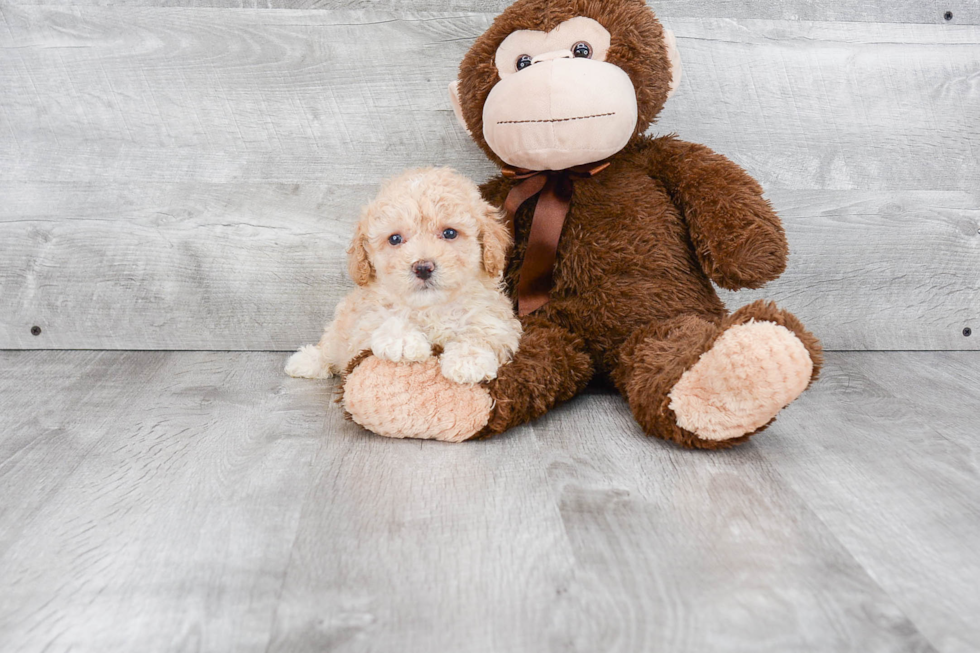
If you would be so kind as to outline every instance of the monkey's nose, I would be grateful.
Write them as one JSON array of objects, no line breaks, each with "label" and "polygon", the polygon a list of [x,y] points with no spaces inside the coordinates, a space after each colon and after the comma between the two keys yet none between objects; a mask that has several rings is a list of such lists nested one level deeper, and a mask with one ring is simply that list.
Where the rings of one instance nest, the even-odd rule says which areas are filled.
[{"label": "monkey's nose", "polygon": [[434,262],[428,261],[418,261],[412,264],[412,271],[416,277],[422,280],[428,280],[434,272],[436,267]]}]

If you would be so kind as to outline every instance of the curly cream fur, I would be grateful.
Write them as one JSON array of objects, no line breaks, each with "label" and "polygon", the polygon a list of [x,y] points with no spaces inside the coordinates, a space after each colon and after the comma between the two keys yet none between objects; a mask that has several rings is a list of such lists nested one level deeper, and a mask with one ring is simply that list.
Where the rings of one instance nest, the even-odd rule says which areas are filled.
[{"label": "curly cream fur", "polygon": [[[292,376],[323,379],[343,371],[351,359],[364,350],[371,350],[377,357],[394,362],[420,362],[431,356],[433,345],[443,348],[440,364],[443,375],[458,383],[474,383],[495,378],[498,367],[512,359],[522,332],[511,303],[501,289],[501,275],[512,240],[499,212],[484,201],[475,184],[448,168],[410,170],[386,183],[376,199],[365,207],[348,251],[350,276],[359,285],[337,305],[334,319],[317,345],[305,345],[289,359],[285,371]],[[413,265],[422,260],[435,264],[431,278],[424,280],[413,274]],[[454,238],[444,238],[444,231],[451,228],[459,234]],[[388,239],[398,233],[403,242],[393,246]]]}]

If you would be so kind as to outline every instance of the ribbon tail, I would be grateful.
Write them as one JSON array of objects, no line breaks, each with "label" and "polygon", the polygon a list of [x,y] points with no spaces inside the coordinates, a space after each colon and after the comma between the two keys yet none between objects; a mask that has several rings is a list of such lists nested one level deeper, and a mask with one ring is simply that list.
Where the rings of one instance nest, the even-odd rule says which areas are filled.
[{"label": "ribbon tail", "polygon": [[570,202],[567,197],[559,196],[555,191],[556,180],[550,177],[541,192],[535,211],[520,274],[517,290],[519,316],[526,316],[548,303],[553,280],[553,269],[556,258],[558,245]]},{"label": "ribbon tail", "polygon": [[564,171],[548,172],[519,169],[503,169],[504,176],[522,181],[510,190],[504,204],[507,218],[516,237],[516,215],[519,208],[532,197],[540,193],[533,217],[529,236],[523,259],[517,287],[518,313],[521,317],[527,315],[548,303],[553,282],[553,271],[562,230],[570,205],[573,188],[573,178],[588,178],[609,167],[609,162],[572,167]]},{"label": "ribbon tail", "polygon": [[542,191],[547,182],[547,177],[544,175],[538,175],[525,180],[511,189],[504,203],[504,207],[508,221],[512,230],[515,228],[515,220],[518,209],[527,201],[532,197]]}]

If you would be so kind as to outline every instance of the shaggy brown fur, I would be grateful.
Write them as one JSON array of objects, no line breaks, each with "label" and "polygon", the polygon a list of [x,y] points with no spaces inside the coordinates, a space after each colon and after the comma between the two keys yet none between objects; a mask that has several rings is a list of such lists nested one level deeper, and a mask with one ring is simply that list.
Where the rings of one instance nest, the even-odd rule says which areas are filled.
[{"label": "shaggy brown fur", "polygon": [[[730,440],[720,441],[703,440],[677,426],[673,413],[668,407],[668,394],[683,374],[695,364],[701,355],[709,349],[728,327],[754,320],[763,320],[773,322],[790,330],[802,341],[811,357],[814,367],[811,384],[816,378],[823,361],[819,342],[806,330],[795,316],[779,309],[771,302],[759,301],[743,307],[720,321],[707,320],[695,315],[682,315],[634,332],[621,349],[621,363],[616,369],[613,376],[617,387],[627,399],[636,419],[646,432],[695,448],[725,448],[746,441],[752,434]],[[768,424],[756,431],[763,431]]]},{"label": "shaggy brown fur", "polygon": [[[822,361],[819,343],[793,316],[761,301],[728,316],[710,281],[728,289],[756,288],[779,276],[785,268],[787,246],[783,229],[759,185],[739,167],[705,147],[669,137],[654,139],[641,135],[661,110],[670,84],[670,68],[661,26],[643,2],[628,0],[598,3],[584,0],[521,0],[506,10],[468,52],[460,68],[461,105],[475,140],[493,161],[502,164],[482,138],[482,108],[487,96],[498,79],[492,56],[503,39],[516,29],[549,30],[571,17],[583,15],[601,22],[613,35],[607,60],[626,70],[638,91],[639,114],[636,134],[629,146],[611,159],[612,166],[595,177],[577,181],[558,251],[551,302],[525,321],[525,333],[517,357],[489,387],[497,405],[483,434],[499,433],[537,416],[580,391],[595,372],[613,378],[645,431],[687,446],[713,448],[730,446],[750,437],[718,442],[704,440],[679,428],[667,404],[669,390],[728,327],[752,318],[770,320],[790,329],[801,339],[813,359],[815,379]],[[516,218],[516,247],[506,276],[511,291],[516,285],[536,202],[525,203]],[[492,203],[501,206],[513,182],[499,176],[483,186],[484,196]]]},{"label": "shaggy brown fur", "polygon": [[[738,166],[707,148],[671,137],[651,138],[643,135],[663,106],[670,83],[670,67],[661,26],[642,0],[517,0],[474,44],[460,67],[460,98],[463,115],[476,141],[492,161],[504,165],[483,139],[482,108],[498,78],[493,55],[505,36],[518,29],[549,30],[569,18],[582,15],[597,20],[611,32],[613,42],[606,60],[627,71],[637,91],[640,118],[630,145],[609,159],[611,166],[594,177],[575,182],[574,194],[559,244],[550,303],[523,320],[525,331],[516,358],[488,385],[495,407],[481,436],[494,435],[538,416],[577,393],[597,374],[616,383],[645,432],[689,447],[724,448],[748,439],[749,435],[725,441],[708,441],[678,427],[667,396],[685,371],[691,368],[728,327],[754,319],[772,321],[789,329],[802,342],[814,363],[811,381],[817,377],[822,357],[819,343],[794,316],[760,301],[729,315],[711,283],[731,289],[760,287],[784,271],[788,247],[782,227],[758,184]],[[516,213],[516,245],[505,277],[512,293],[518,280],[536,200],[530,200]],[[498,176],[482,186],[485,199],[501,207],[514,182]]]}]

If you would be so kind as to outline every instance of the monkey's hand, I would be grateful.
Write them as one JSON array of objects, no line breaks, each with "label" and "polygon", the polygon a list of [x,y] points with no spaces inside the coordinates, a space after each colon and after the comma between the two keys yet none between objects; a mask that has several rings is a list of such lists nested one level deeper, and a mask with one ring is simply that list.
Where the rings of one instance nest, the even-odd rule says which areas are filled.
[{"label": "monkey's hand", "polygon": [[703,146],[681,141],[670,136],[649,141],[645,153],[650,175],[661,181],[686,219],[699,262],[712,281],[727,289],[757,288],[778,277],[785,269],[788,247],[781,223],[757,182],[735,163]]}]

